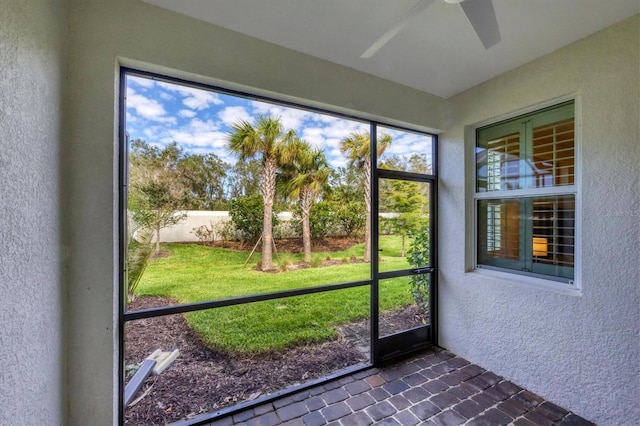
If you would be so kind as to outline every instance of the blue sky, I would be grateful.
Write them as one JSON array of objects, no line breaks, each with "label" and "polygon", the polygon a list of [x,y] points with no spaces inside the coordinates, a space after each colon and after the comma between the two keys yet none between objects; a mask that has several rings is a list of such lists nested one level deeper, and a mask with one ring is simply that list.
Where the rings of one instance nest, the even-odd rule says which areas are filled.
[{"label": "blue sky", "polygon": [[[369,124],[289,107],[241,98],[185,86],[129,75],[127,79],[126,118],[126,129],[132,140],[140,138],[151,144],[161,147],[175,141],[188,152],[199,154],[213,153],[229,164],[235,164],[236,158],[227,152],[227,140],[231,125],[241,119],[252,123],[259,114],[280,117],[285,129],[294,129],[300,137],[314,146],[321,147],[332,167],[344,166],[348,160],[340,153],[340,141],[354,131],[368,131]],[[430,136],[384,128],[385,132],[391,134],[394,140],[385,155],[420,153],[431,157],[431,140]]]}]

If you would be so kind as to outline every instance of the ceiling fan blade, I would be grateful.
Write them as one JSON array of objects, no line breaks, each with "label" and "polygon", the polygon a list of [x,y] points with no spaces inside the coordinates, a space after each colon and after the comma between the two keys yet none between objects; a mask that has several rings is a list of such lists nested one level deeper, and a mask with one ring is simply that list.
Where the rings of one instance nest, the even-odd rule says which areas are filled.
[{"label": "ceiling fan blade", "polygon": [[493,5],[492,0],[467,0],[459,4],[461,7],[485,48],[488,49],[494,45],[501,41],[501,37],[499,28]]},{"label": "ceiling fan blade", "polygon": [[399,33],[414,19],[431,4],[435,0],[420,0],[394,25],[388,30],[367,49],[361,56],[361,58],[370,58],[380,49],[385,45]]}]

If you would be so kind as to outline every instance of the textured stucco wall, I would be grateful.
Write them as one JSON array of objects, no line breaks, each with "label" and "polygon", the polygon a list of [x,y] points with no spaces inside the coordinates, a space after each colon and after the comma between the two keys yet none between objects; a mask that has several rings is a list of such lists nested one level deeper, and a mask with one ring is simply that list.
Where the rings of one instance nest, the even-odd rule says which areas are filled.
[{"label": "textured stucco wall", "polygon": [[63,424],[63,318],[60,264],[61,256],[59,225],[59,153],[61,118],[60,109],[62,88],[63,25],[62,6],[60,1],[6,0],[0,4],[0,180],[0,289],[2,296],[0,315],[0,425]]},{"label": "textured stucco wall", "polygon": [[284,95],[289,99],[306,99],[319,105],[333,105],[345,111],[360,111],[373,117],[384,117],[421,126],[437,128],[439,124],[436,118],[441,99],[324,61],[316,59],[163,10],[135,0],[69,0],[69,33],[68,98],[64,148],[65,228],[65,247],[69,252],[66,275],[69,287],[69,424],[111,424],[116,417],[117,293],[117,117],[117,68],[119,63],[209,83],[221,80]]},{"label": "textured stucco wall", "polygon": [[[637,15],[632,18],[510,72],[448,100],[445,133],[441,139],[440,232],[440,341],[441,345],[601,425],[640,425],[639,394],[640,298],[640,191],[640,109],[640,23]],[[580,295],[569,295],[518,285],[509,279],[490,278],[467,270],[470,264],[472,227],[461,225],[469,222],[473,206],[468,196],[472,187],[473,150],[465,150],[465,127],[567,95],[578,94],[580,103],[582,172],[581,187],[582,249],[577,253],[582,262]],[[474,143],[467,128],[466,143]]]}]

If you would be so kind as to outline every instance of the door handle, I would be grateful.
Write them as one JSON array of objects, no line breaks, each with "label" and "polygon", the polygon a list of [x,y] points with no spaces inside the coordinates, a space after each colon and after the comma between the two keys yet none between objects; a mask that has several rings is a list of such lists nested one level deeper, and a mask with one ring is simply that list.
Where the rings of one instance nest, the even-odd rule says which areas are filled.
[{"label": "door handle", "polygon": [[412,270],[412,273],[415,274],[430,273],[434,271],[434,268],[432,267],[422,267],[420,268],[416,268]]}]

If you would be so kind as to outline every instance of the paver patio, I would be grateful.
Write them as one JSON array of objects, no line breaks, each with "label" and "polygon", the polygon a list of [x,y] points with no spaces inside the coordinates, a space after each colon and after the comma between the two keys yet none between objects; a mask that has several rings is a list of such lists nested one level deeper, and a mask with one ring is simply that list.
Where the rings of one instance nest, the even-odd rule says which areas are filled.
[{"label": "paver patio", "polygon": [[336,380],[209,422],[193,420],[176,424],[202,424],[210,426],[273,426],[277,425],[332,426],[397,425],[512,425],[516,426],[553,425],[569,426],[594,424],[504,379],[445,350],[435,348],[395,364],[380,368],[373,368],[346,376]]}]

